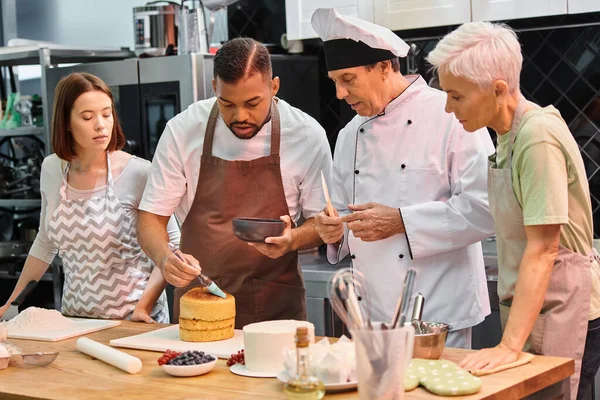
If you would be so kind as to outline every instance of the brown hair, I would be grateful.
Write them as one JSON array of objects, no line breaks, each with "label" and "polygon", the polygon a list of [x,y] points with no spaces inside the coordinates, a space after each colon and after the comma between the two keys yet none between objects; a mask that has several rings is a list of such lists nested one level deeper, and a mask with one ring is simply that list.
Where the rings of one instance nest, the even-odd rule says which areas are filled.
[{"label": "brown hair", "polygon": [[125,137],[118,119],[115,107],[113,95],[110,89],[106,83],[96,76],[86,73],[73,73],[62,78],[56,87],[53,112],[52,131],[52,144],[53,150],[59,158],[68,161],[72,161],[76,156],[73,137],[68,127],[70,118],[70,114],[74,103],[79,96],[86,92],[93,91],[100,91],[106,94],[110,98],[112,105],[112,111],[114,123],[110,141],[107,148],[108,152],[122,149],[125,144]]}]

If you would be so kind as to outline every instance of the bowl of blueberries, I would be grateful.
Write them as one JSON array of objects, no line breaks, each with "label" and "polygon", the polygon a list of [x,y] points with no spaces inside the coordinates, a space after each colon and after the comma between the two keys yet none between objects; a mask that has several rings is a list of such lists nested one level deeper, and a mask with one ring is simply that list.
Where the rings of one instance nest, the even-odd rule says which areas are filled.
[{"label": "bowl of blueberries", "polygon": [[218,358],[216,356],[205,353],[201,351],[186,351],[181,353],[168,350],[161,357],[158,362],[166,373],[173,376],[184,377],[198,376],[210,372],[216,364]]}]

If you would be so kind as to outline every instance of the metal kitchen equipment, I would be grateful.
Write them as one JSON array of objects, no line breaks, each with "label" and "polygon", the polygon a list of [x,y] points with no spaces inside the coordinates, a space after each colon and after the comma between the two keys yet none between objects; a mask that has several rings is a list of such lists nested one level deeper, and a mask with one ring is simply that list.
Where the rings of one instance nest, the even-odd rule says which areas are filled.
[{"label": "metal kitchen equipment", "polygon": [[452,328],[450,325],[442,323],[430,322],[422,322],[421,323],[424,333],[420,334],[415,334],[414,339],[413,358],[436,359],[440,359],[445,348],[446,339],[448,333]]},{"label": "metal kitchen equipment", "polygon": [[36,352],[38,353],[20,354],[20,356],[24,364],[31,365],[39,366],[43,366],[47,365],[51,363],[58,357],[59,353],[57,352]]},{"label": "metal kitchen equipment", "polygon": [[208,53],[209,46],[207,32],[205,22],[204,9],[201,7],[189,9],[184,6],[180,11],[179,18],[180,24],[178,40],[178,54],[182,55],[194,53]]},{"label": "metal kitchen equipment", "polygon": [[27,353],[23,353],[23,350],[18,346],[8,341],[1,342],[1,344],[5,346],[11,355],[11,359],[16,359],[17,361],[27,365],[42,366],[47,365],[51,363],[56,359],[60,352],[45,352]]},{"label": "metal kitchen equipment", "polygon": [[157,56],[164,55],[169,45],[171,45],[177,48],[179,31],[179,15],[181,6],[177,3],[166,1],[152,1],[143,6],[133,8],[135,52],[138,56],[144,53]]},{"label": "metal kitchen equipment", "polygon": [[[353,275],[353,271],[349,268],[345,268],[336,272],[332,277],[330,283],[330,290],[333,308],[345,324],[352,329],[361,329],[366,327],[365,319],[358,300],[356,283]],[[361,296],[366,295],[361,290]]]},{"label": "metal kitchen equipment", "polygon": [[417,272],[413,269],[408,270],[404,281],[403,288],[398,298],[394,312],[392,316],[391,328],[402,327],[404,324],[409,303],[410,298],[412,294],[413,286],[416,273]]},{"label": "metal kitchen equipment", "polygon": [[50,115],[53,107],[54,89],[61,78],[73,72],[86,72],[97,76],[110,86],[114,96],[117,113],[128,143],[125,150],[140,157],[151,160],[160,137],[168,120],[178,114],[196,101],[212,97],[213,56],[206,54],[190,54],[166,57],[134,58],[124,60],[79,65],[47,69],[46,88],[48,92]]},{"label": "metal kitchen equipment", "polygon": [[424,298],[422,294],[418,293],[414,300],[414,305],[413,312],[411,320],[411,323],[415,329],[415,334],[420,334],[424,333],[422,325],[422,317],[424,302]]}]

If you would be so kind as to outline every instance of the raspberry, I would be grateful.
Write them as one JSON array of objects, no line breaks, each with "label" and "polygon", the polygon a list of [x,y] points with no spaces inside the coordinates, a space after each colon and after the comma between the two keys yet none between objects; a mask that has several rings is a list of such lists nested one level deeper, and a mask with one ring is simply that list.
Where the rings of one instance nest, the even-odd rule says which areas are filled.
[{"label": "raspberry", "polygon": [[181,354],[180,352],[172,351],[168,349],[158,360],[158,364],[161,365],[165,364],[172,359],[180,355]]},{"label": "raspberry", "polygon": [[231,366],[237,363],[239,363],[245,365],[244,352],[243,348],[235,354],[231,354],[231,355],[227,362],[227,366]]}]

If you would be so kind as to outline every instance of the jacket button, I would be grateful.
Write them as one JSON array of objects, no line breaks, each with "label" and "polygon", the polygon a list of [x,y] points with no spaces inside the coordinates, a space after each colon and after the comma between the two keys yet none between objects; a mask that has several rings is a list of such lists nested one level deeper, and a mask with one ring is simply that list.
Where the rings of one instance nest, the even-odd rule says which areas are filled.
[{"label": "jacket button", "polygon": [[404,169],[406,168],[406,165],[405,164],[401,164],[401,168]]},{"label": "jacket button", "polygon": [[353,172],[357,175],[359,174],[359,170],[358,169]]},{"label": "jacket button", "polygon": [[364,128],[360,128],[359,131],[360,133],[364,133]]},{"label": "jacket button", "polygon": [[362,300],[362,297],[361,296],[357,296],[357,300],[360,301]]},{"label": "jacket button", "polygon": [[403,254],[399,254],[399,258],[401,259],[405,256]]},{"label": "jacket button", "polygon": [[351,256],[351,259],[355,259],[356,257],[353,253]]},{"label": "jacket button", "polygon": [[409,119],[407,122],[408,125],[412,124],[412,120]]}]

